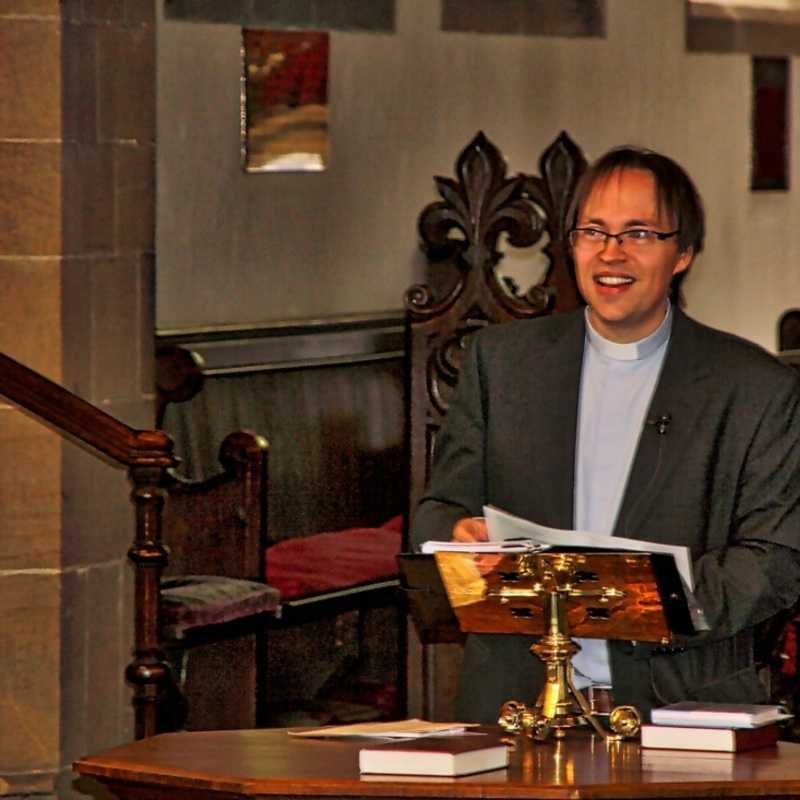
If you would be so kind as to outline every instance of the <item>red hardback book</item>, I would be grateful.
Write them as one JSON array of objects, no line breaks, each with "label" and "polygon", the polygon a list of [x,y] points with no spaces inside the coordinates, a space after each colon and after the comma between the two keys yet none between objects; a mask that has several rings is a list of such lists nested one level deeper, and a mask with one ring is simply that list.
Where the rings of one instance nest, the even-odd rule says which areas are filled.
[{"label": "red hardback book", "polygon": [[652,748],[736,752],[774,745],[778,740],[779,729],[776,723],[755,728],[709,728],[667,725],[645,725],[641,726],[641,748]]},{"label": "red hardback book", "polygon": [[362,748],[359,752],[359,768],[362,773],[455,776],[497,769],[507,767],[509,760],[509,748],[499,737],[489,734],[466,733],[462,734],[430,736],[371,745]]}]

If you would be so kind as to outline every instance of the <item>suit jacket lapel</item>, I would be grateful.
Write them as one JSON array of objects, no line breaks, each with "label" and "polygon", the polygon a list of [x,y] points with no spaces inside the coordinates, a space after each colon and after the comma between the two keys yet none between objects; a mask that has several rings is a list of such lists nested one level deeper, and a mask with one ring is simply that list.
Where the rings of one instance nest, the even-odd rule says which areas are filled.
[{"label": "suit jacket lapel", "polygon": [[[710,371],[698,357],[696,337],[693,330],[694,323],[675,307],[675,316],[667,354],[653,396],[634,459],[615,528],[616,535],[633,538],[652,539],[643,525],[664,483],[672,471],[679,466],[683,453],[687,450],[702,403],[699,396],[703,391],[702,384],[710,375]],[[664,417],[670,418],[667,427],[659,429],[658,420]]]},{"label": "suit jacket lapel", "polygon": [[546,384],[546,395],[550,398],[543,408],[544,431],[549,444],[546,449],[546,472],[539,484],[549,495],[548,502],[552,515],[552,525],[567,528],[573,527],[574,511],[574,465],[579,391],[585,335],[584,315],[578,312],[573,321],[552,344],[547,353],[536,366],[540,381]]}]

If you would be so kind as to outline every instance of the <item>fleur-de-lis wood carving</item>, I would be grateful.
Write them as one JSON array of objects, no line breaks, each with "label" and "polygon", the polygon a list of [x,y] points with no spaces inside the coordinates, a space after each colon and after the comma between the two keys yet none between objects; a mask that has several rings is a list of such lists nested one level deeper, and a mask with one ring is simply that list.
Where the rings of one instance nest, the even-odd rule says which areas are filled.
[{"label": "fleur-de-lis wood carving", "polygon": [[480,132],[459,155],[456,165],[457,180],[439,176],[435,177],[435,183],[442,200],[428,205],[420,214],[418,226],[424,249],[432,259],[450,258],[458,267],[459,275],[454,287],[444,298],[436,299],[428,286],[420,285],[411,288],[406,296],[407,307],[412,314],[427,317],[441,313],[466,294],[473,296],[481,308],[488,301],[487,313],[491,314],[495,304],[512,316],[529,316],[546,311],[548,304],[547,294],[537,292],[532,298],[515,298],[501,282],[495,269],[502,256],[497,249],[498,236],[506,231],[510,243],[513,247],[528,247],[540,240],[545,229],[545,221],[536,206],[523,197],[524,176],[506,177],[506,164],[497,148]]},{"label": "fleur-de-lis wood carving", "polygon": [[556,139],[543,153],[539,162],[540,176],[523,176],[523,194],[543,210],[545,223],[549,234],[549,240],[543,250],[550,264],[542,282],[555,297],[554,311],[565,311],[578,307],[582,302],[577,289],[571,258],[567,244],[568,215],[578,180],[587,167],[587,162],[580,150],[563,130]]}]

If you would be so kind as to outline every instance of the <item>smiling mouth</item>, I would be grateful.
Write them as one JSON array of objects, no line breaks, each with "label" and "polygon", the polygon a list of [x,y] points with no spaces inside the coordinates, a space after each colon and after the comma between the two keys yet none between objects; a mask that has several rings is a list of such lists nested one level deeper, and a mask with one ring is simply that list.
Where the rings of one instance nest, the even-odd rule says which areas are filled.
[{"label": "smiling mouth", "polygon": [[632,284],[634,280],[632,277],[600,275],[595,277],[595,281],[601,285],[608,286],[620,286]]}]

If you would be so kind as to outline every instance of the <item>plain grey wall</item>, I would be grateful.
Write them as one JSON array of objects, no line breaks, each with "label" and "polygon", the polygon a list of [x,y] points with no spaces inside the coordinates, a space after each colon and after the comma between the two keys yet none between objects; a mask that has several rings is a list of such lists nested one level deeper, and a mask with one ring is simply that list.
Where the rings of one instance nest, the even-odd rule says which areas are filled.
[{"label": "plain grey wall", "polygon": [[[158,93],[157,321],[160,328],[262,322],[399,309],[405,288],[422,277],[422,261],[417,251],[416,216],[424,205],[434,199],[433,174],[451,175],[457,153],[480,128],[503,149],[510,171],[536,171],[538,155],[562,129],[568,130],[590,159],[616,144],[635,143],[662,150],[681,162],[694,177],[706,202],[709,226],[707,246],[685,286],[689,312],[704,322],[741,334],[774,350],[776,317],[787,307],[800,304],[798,193],[750,193],[750,56],[742,54],[698,54],[684,51],[684,0],[608,0],[606,39],[512,36],[439,32],[439,4],[430,0],[398,0],[395,34],[332,32],[329,87],[332,152],[329,168],[323,173],[244,174],[240,162],[239,118],[240,32],[239,27],[159,20]],[[516,259],[514,269],[534,276],[538,265]],[[790,149],[797,149],[798,133],[790,131]],[[797,166],[792,165],[791,185],[797,185]],[[797,81],[793,81],[792,106],[796,105]]]}]

